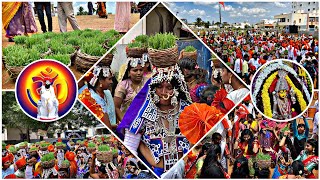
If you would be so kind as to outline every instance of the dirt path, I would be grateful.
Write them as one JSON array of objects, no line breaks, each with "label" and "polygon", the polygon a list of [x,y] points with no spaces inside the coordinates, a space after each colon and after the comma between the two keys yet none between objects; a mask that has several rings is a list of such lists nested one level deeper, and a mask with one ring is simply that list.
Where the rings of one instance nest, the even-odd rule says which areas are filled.
[{"label": "dirt path", "polygon": [[[76,16],[76,18],[81,29],[85,29],[87,28],[99,30],[103,31],[107,31],[113,29],[114,29],[114,20],[115,16],[109,14],[107,19],[103,18],[99,18],[97,15],[88,16],[82,15],[84,16]],[[15,85],[15,80],[10,79],[9,75],[3,65],[2,66],[2,89],[14,89]],[[130,24],[130,28],[134,26],[140,19],[139,18],[139,14],[131,14]],[[8,42],[8,40],[5,36],[5,32],[3,30],[2,35],[2,47],[6,47],[15,44],[12,42]],[[53,23],[53,32],[60,32],[57,16],[53,16],[55,17],[52,17]],[[75,69],[75,67],[71,67],[70,69],[71,69],[77,79],[80,79],[83,74]],[[38,33],[42,33],[40,24],[38,19],[36,16],[36,21],[38,29]],[[68,23],[67,27],[68,31],[72,31],[73,30],[69,22]],[[47,25],[46,16],[45,18],[46,23]]]}]

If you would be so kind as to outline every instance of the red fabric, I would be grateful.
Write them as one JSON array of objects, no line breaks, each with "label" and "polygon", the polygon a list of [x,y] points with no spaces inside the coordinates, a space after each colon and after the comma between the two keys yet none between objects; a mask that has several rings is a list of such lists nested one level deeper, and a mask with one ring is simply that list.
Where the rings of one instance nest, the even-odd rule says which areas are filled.
[{"label": "red fabric", "polygon": [[8,175],[5,177],[3,178],[6,179],[17,179],[16,175],[15,174],[12,174]]},{"label": "red fabric", "polygon": [[10,159],[8,155],[3,157],[2,158],[2,164],[3,164],[8,161],[10,161]]},{"label": "red fabric", "polygon": [[14,160],[14,156],[11,152],[9,155],[8,153],[9,161],[12,163]]},{"label": "red fabric", "polygon": [[59,137],[57,141],[60,142],[62,142],[62,139]]},{"label": "red fabric", "polygon": [[51,82],[49,83],[52,83],[52,79],[49,77],[44,77],[44,82],[48,81],[47,80]]},{"label": "red fabric", "polygon": [[24,156],[23,158],[21,158],[15,163],[18,169],[19,169],[26,165],[26,160]]},{"label": "red fabric", "polygon": [[219,2],[219,4],[221,4],[225,10],[225,6],[224,2]]},{"label": "red fabric", "polygon": [[[222,113],[227,114],[229,111],[230,110],[235,106],[234,102],[226,97],[228,94],[226,90],[224,89],[220,89],[220,90],[216,92],[214,99],[211,105],[212,106],[213,106],[220,110]],[[224,107],[224,108],[220,106],[221,101],[223,103]]]}]

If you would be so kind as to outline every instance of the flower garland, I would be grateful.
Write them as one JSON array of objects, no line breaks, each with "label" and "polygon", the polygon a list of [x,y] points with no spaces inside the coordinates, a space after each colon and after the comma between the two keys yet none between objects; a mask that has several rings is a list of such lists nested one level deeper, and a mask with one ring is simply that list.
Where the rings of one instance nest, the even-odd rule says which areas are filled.
[{"label": "flower garland", "polygon": [[295,87],[294,83],[291,80],[288,75],[285,77],[288,83],[293,89],[296,94],[298,101],[300,105],[301,111],[303,111],[307,108],[307,104],[303,97],[303,95],[301,91]]},{"label": "flower garland", "polygon": [[263,103],[263,109],[264,113],[267,117],[272,118],[272,114],[271,107],[270,99],[268,91],[270,86],[271,86],[272,82],[276,79],[278,72],[277,70],[276,72],[275,72],[268,78],[263,86],[262,92],[261,95]]},{"label": "flower garland", "polygon": [[[255,77],[256,81],[255,83],[255,87],[252,94],[254,96],[252,97],[257,97],[257,95],[262,87],[263,82],[267,77],[268,79],[269,75],[272,71],[282,69],[288,72],[294,76],[296,78],[297,78],[302,85],[303,90],[306,95],[308,101],[309,101],[311,100],[311,96],[308,89],[304,83],[302,82],[297,73],[294,69],[286,65],[285,65],[281,62],[274,62],[267,64],[265,67],[261,68],[260,73],[259,75]],[[256,99],[254,98],[252,99],[253,103],[256,103]],[[307,79],[311,79],[309,77],[309,75]]]}]

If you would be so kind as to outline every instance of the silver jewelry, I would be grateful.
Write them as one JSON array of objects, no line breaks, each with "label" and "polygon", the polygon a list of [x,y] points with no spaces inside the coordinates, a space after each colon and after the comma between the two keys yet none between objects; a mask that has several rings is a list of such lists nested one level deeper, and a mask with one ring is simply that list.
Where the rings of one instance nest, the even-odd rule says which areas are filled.
[{"label": "silver jewelry", "polygon": [[177,97],[178,99],[179,91],[178,90],[174,88],[173,93],[174,91],[173,97],[171,99],[171,105],[175,106],[179,104],[178,103]]},{"label": "silver jewelry", "polygon": [[112,73],[109,67],[105,66],[99,67],[101,66],[95,66],[93,72],[94,77],[91,79],[89,83],[93,86],[95,86],[96,82],[97,83],[99,76],[99,75],[102,69],[103,74],[103,78],[104,76],[105,78],[108,77],[112,75]]},{"label": "silver jewelry", "polygon": [[156,104],[160,102],[160,98],[155,92],[154,90],[153,93],[154,94],[152,100],[154,104]]}]

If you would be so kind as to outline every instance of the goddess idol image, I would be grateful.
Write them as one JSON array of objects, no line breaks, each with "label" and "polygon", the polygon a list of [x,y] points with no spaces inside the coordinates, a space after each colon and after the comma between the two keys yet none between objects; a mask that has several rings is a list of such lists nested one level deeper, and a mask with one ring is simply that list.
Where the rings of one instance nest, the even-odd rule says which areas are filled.
[{"label": "goddess idol image", "polygon": [[310,77],[306,70],[301,66],[292,62],[287,61],[283,60],[279,60],[270,63],[262,67],[256,74],[253,80],[252,87],[252,98],[253,102],[258,109],[267,117],[276,120],[288,120],[296,117],[306,110],[311,99],[312,93],[312,82]]},{"label": "goddess idol image", "polygon": [[38,102],[37,107],[38,111],[37,118],[43,120],[54,120],[54,119],[58,118],[58,109],[59,103],[57,99],[55,94],[54,89],[51,83],[51,79],[47,77],[44,79],[43,85],[41,86],[40,95],[40,99]]}]

